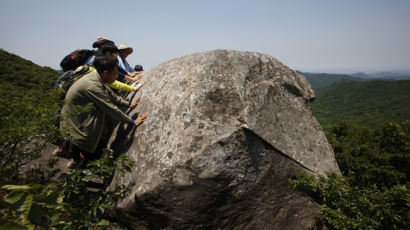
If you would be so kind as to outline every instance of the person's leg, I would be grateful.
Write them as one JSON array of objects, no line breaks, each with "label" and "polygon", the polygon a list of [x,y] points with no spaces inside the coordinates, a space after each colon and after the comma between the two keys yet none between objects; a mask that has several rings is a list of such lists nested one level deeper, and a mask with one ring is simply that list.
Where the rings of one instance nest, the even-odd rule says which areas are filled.
[{"label": "person's leg", "polygon": [[98,143],[100,144],[98,145],[94,154],[95,158],[93,159],[97,159],[101,158],[102,154],[103,156],[103,150],[107,147],[108,141],[109,140],[102,140]]},{"label": "person's leg", "polygon": [[76,145],[71,142],[69,144],[69,150],[72,155],[72,158],[76,161],[78,162],[79,161],[83,158],[83,155],[81,149],[76,146]]},{"label": "person's leg", "polygon": [[85,169],[87,167],[88,159],[87,154],[83,153],[85,154],[82,154],[83,157],[79,160],[78,164],[76,164],[75,168],[78,169]]},{"label": "person's leg", "polygon": [[65,158],[72,158],[72,154],[70,152],[69,146],[70,142],[66,140],[63,139],[60,143],[59,146],[58,144],[52,154],[55,156]]},{"label": "person's leg", "polygon": [[84,169],[86,168],[89,161],[98,159],[99,158],[100,158],[103,152],[103,150],[106,146],[106,142],[104,141],[100,141],[100,142],[96,149],[94,153],[90,153],[83,150],[82,150],[73,144],[70,145],[71,152],[75,153],[78,157],[75,159],[74,160],[76,163],[74,168],[79,169]]},{"label": "person's leg", "polygon": [[84,156],[83,151],[70,141],[65,141],[62,147],[67,150],[70,154],[72,159],[67,163],[67,167],[73,169],[80,169],[85,168],[86,164],[87,164],[87,160]]},{"label": "person's leg", "polygon": [[[93,154],[86,151],[82,150],[75,145],[73,143],[69,142],[69,151],[72,155],[73,160],[71,161],[67,164],[69,168],[84,169],[88,166],[87,165],[88,161],[97,159],[101,157],[103,153],[103,149],[106,148],[109,139],[106,137],[110,137],[107,135],[103,136],[103,138],[101,138],[97,147]],[[106,129],[108,129],[103,131],[111,130],[106,128]],[[66,143],[65,143],[64,147],[68,144]]]}]

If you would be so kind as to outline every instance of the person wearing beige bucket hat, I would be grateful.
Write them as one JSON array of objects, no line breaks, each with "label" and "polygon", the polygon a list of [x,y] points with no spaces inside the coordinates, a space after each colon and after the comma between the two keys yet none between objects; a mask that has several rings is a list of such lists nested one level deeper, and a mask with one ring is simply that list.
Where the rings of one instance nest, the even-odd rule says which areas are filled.
[{"label": "person wearing beige bucket hat", "polygon": [[119,50],[123,52],[124,58],[125,58],[129,55],[133,53],[133,49],[127,45],[125,44],[120,44],[118,47]]},{"label": "person wearing beige bucket hat", "polygon": [[[133,49],[127,45],[126,44],[122,44],[118,45],[118,47],[119,52],[118,59],[118,66],[123,69],[128,73],[122,77],[120,72],[119,75],[119,79],[123,79],[127,81],[131,81],[134,82],[139,80],[143,77],[137,73],[139,73],[140,72],[136,72],[129,64],[126,59],[129,55],[133,53]],[[142,81],[135,84],[140,86],[138,88],[142,86],[145,83]]]}]

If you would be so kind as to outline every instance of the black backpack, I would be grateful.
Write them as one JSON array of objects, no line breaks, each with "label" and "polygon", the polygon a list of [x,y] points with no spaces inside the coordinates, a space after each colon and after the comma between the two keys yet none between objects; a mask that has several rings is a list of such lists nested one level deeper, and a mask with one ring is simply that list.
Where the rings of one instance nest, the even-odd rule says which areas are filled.
[{"label": "black backpack", "polygon": [[82,65],[85,64],[86,60],[91,56],[94,55],[94,51],[85,49],[79,49],[72,52],[63,58],[63,59],[60,63],[60,65],[62,68],[64,72],[71,70],[73,70]]}]

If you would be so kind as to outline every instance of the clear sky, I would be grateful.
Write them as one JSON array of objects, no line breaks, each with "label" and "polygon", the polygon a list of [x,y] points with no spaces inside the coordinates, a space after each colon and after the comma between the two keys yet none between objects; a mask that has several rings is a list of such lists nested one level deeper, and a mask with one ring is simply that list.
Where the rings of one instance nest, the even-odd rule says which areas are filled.
[{"label": "clear sky", "polygon": [[104,36],[117,43],[124,43],[134,48],[134,53],[127,57],[131,65],[140,64],[148,69],[168,60],[191,53],[216,49],[228,49],[254,51],[269,54],[291,68],[303,71],[348,73],[360,71],[368,72],[384,70],[410,70],[410,0],[276,0],[165,0],[161,1],[93,0],[0,0],[0,48],[28,59],[40,65],[59,69],[59,62],[68,53],[79,48],[91,48],[92,43],[99,37]]}]

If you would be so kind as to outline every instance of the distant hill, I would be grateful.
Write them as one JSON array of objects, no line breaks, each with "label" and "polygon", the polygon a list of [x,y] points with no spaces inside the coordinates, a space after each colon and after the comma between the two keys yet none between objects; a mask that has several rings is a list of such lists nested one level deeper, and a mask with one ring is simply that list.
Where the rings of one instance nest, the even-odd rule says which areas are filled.
[{"label": "distant hill", "polygon": [[323,127],[340,120],[349,120],[362,125],[372,125],[380,123],[386,120],[390,120],[400,122],[410,119],[410,80],[389,81],[383,80],[375,80],[363,82],[348,80],[342,80],[327,87],[316,89],[316,99],[312,105],[314,113]]},{"label": "distant hill", "polygon": [[350,74],[343,74],[321,73],[304,72],[296,71],[305,76],[308,81],[311,85],[313,89],[316,89],[326,87],[340,80],[344,79],[356,81],[360,81],[377,80],[375,79],[382,80],[410,80],[410,71],[406,71],[388,71],[371,73],[367,73],[361,72]]},{"label": "distant hill", "polygon": [[406,71],[402,70],[404,71],[387,71],[372,73],[366,73],[360,72],[352,74],[351,75],[355,77],[358,77],[366,79],[376,79],[374,78],[380,79],[399,80],[405,80],[410,79],[410,71]]},{"label": "distant hill", "polygon": [[311,85],[313,89],[316,89],[325,87],[330,85],[340,80],[345,79],[359,81],[365,81],[365,79],[358,77],[354,77],[349,75],[343,74],[336,74],[322,73],[318,73],[298,72],[305,76],[308,81]]},{"label": "distant hill", "polygon": [[7,85],[18,86],[26,88],[43,88],[45,89],[53,87],[56,80],[60,74],[55,70],[51,68],[47,67],[43,67],[39,66],[28,60],[22,58],[16,55],[10,53],[0,48],[0,84],[2,85],[6,84]]}]

